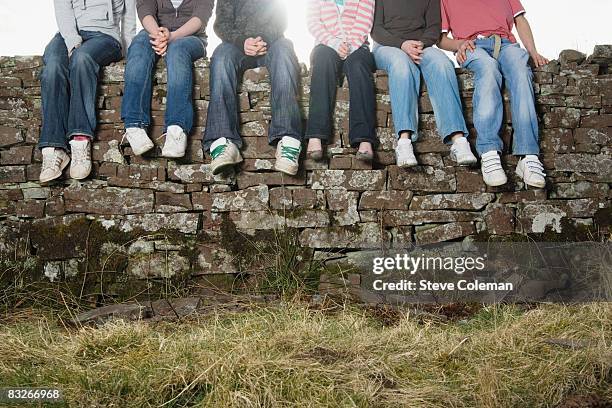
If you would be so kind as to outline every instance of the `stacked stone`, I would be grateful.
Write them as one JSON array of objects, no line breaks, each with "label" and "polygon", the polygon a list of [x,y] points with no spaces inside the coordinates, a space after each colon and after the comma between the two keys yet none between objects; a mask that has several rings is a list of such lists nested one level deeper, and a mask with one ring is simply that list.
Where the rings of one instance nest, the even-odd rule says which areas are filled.
[{"label": "stacked stone", "polygon": [[[81,183],[66,179],[45,187],[37,182],[42,158],[36,146],[41,124],[41,102],[38,75],[43,63],[39,57],[0,57],[0,252],[3,257],[34,256],[49,274],[82,271],[83,242],[75,242],[71,250],[55,252],[47,239],[37,239],[31,234],[82,220],[100,223],[108,230],[149,234],[176,229],[183,235],[182,244],[171,245],[152,237],[139,239],[127,253],[148,254],[147,263],[132,262],[128,269],[137,276],[236,272],[235,254],[224,247],[222,233],[229,225],[247,235],[266,230],[289,228],[297,231],[301,245],[312,250],[400,248],[410,243],[422,244],[465,239],[476,234],[495,235],[554,232],[559,233],[569,226],[586,225],[609,232],[612,173],[612,46],[598,46],[589,58],[575,51],[563,51],[559,59],[534,72],[535,89],[541,132],[542,159],[549,177],[546,190],[527,190],[514,172],[517,159],[509,154],[512,143],[512,131],[507,92],[504,96],[505,120],[502,135],[505,145],[503,160],[510,183],[497,189],[484,186],[479,169],[458,167],[449,159],[449,147],[441,142],[426,89],[420,96],[420,140],[415,147],[420,166],[413,169],[399,169],[394,162],[395,141],[387,77],[383,71],[376,74],[377,102],[377,131],[380,143],[373,166],[354,160],[355,151],[348,143],[348,89],[346,81],[338,91],[335,115],[335,131],[324,162],[303,161],[301,172],[293,178],[273,171],[274,149],[268,145],[267,134],[270,118],[270,87],[265,69],[247,71],[239,91],[241,131],[244,139],[244,165],[233,174],[214,177],[200,145],[209,101],[209,74],[207,61],[196,62],[194,94],[197,127],[191,134],[186,158],[177,161],[161,158],[162,132],[166,90],[166,72],[161,62],[154,80],[152,135],[157,146],[154,152],[142,158],[133,155],[128,145],[121,145],[123,130],[120,115],[124,65],[120,62],[103,70],[98,99],[99,126],[93,146],[94,168],[90,179]],[[472,144],[476,138],[472,123],[473,78],[467,71],[457,72]],[[310,77],[303,66],[301,106],[307,118]],[[196,242],[196,256],[181,255],[187,242]],[[159,266],[172,259],[171,270]]]}]

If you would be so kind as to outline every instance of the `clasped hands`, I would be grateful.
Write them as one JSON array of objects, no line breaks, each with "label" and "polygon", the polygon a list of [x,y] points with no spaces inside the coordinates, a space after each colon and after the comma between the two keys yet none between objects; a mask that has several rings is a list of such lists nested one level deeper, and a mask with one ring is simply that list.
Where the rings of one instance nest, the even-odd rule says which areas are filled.
[{"label": "clasped hands", "polygon": [[259,36],[255,38],[247,38],[244,43],[244,53],[248,56],[254,57],[259,56],[264,56],[267,52],[267,43]]},{"label": "clasped hands", "polygon": [[414,63],[418,65],[421,61],[424,48],[423,42],[415,40],[407,40],[402,43],[401,49],[411,58]]},{"label": "clasped hands", "polygon": [[158,31],[155,33],[150,33],[149,35],[151,39],[150,42],[155,53],[160,56],[165,56],[167,52],[168,45],[172,39],[172,34],[167,28],[163,27],[159,27]]}]

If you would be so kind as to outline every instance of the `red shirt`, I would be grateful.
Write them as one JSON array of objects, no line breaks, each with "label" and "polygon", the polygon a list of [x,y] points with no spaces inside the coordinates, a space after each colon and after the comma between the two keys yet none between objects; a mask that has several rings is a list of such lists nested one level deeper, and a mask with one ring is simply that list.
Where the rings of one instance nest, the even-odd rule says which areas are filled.
[{"label": "red shirt", "polygon": [[514,25],[514,18],[526,12],[519,0],[441,0],[442,28],[442,32],[451,32],[454,39],[474,39],[479,36],[483,36],[487,37],[496,34],[513,42],[517,42],[512,32]]}]

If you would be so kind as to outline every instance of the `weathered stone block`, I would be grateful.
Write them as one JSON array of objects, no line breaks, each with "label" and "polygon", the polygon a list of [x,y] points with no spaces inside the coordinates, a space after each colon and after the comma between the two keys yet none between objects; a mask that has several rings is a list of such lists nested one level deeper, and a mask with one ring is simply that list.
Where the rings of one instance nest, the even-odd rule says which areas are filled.
[{"label": "weathered stone block", "polygon": [[233,192],[219,193],[211,194],[212,204],[211,209],[216,212],[239,211],[261,211],[267,209],[270,197],[268,187],[264,185],[260,186],[252,187],[242,190]]},{"label": "weathered stone block", "polygon": [[513,209],[499,204],[493,204],[488,207],[485,213],[485,221],[488,233],[495,235],[508,235],[513,233],[515,228],[515,215]]},{"label": "weathered stone block", "polygon": [[311,175],[308,182],[312,189],[316,190],[329,189],[343,189],[355,191],[378,190],[382,190],[386,183],[386,171],[382,170],[314,170]]},{"label": "weathered stone block", "polygon": [[454,173],[454,169],[450,168],[441,169],[437,169],[429,166],[412,169],[403,169],[396,166],[389,166],[389,184],[391,189],[398,190],[409,190],[417,192],[430,192],[434,193],[441,192],[455,192],[457,188],[457,184]]},{"label": "weathered stone block", "polygon": [[170,179],[174,181],[179,181],[185,183],[201,183],[206,185],[215,184],[234,184],[235,176],[234,174],[228,175],[213,175],[209,164],[176,165],[171,161],[168,166],[168,174]]},{"label": "weathered stone block", "polygon": [[24,142],[25,138],[21,130],[16,128],[4,126],[0,126],[0,147],[5,147]]},{"label": "weathered stone block", "polygon": [[191,199],[189,194],[179,194],[168,192],[155,192],[155,211],[165,213],[188,211],[192,210],[192,206]]},{"label": "weathered stone block", "polygon": [[315,229],[306,229],[300,235],[300,241],[301,245],[311,248],[349,248],[358,249],[379,248],[384,245],[390,243],[391,236],[389,232],[382,230],[378,224],[372,223],[364,223],[349,227],[334,227]]},{"label": "weathered stone block", "polygon": [[[126,216],[124,220],[120,222],[119,228],[125,232],[130,232],[136,230],[142,230],[148,232],[156,232],[164,230],[177,230],[186,234],[193,234],[197,233],[200,216],[199,214],[190,213],[160,214],[150,213],[152,214],[130,215]],[[116,226],[115,223],[110,223],[109,226]]]},{"label": "weathered stone block", "polygon": [[26,170],[25,166],[0,166],[0,183],[11,183],[26,182]]},{"label": "weathered stone block", "polygon": [[450,241],[459,238],[474,234],[475,232],[475,228],[473,223],[452,223],[438,226],[422,227],[415,233],[416,242],[419,244],[426,244]]},{"label": "weathered stone block", "polygon": [[367,191],[362,194],[359,204],[359,209],[362,210],[366,209],[381,210],[408,210],[413,194],[411,191],[386,190],[388,191]]},{"label": "weathered stone block", "polygon": [[152,191],[148,190],[126,189],[110,187],[99,189],[89,189],[81,187],[66,189],[64,193],[65,208],[67,212],[77,212],[93,214],[104,214],[108,215],[121,214],[121,215],[153,212],[154,202],[154,196]]},{"label": "weathered stone block", "polygon": [[439,210],[433,211],[413,211],[392,210],[383,213],[383,224],[386,226],[413,225],[418,225],[434,223],[468,222],[476,220],[479,216],[479,213],[460,211]]},{"label": "weathered stone block", "polygon": [[436,210],[440,209],[459,210],[481,210],[489,203],[494,200],[495,195],[490,193],[477,193],[473,194],[463,193],[461,194],[440,194],[425,196],[415,196],[412,201],[410,208],[412,210]]}]

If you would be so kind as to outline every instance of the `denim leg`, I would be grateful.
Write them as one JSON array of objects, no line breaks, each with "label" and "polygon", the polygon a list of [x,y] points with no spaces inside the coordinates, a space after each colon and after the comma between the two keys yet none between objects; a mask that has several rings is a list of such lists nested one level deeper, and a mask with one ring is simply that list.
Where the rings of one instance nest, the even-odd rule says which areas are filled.
[{"label": "denim leg", "polygon": [[467,136],[468,131],[463,114],[457,79],[454,66],[450,60],[440,49],[429,47],[424,50],[420,67],[422,73],[426,84],[431,103],[433,107],[439,134],[440,134],[444,142],[451,143],[449,136],[460,131]]},{"label": "denim leg", "polygon": [[503,151],[503,143],[499,135],[502,124],[503,116],[503,105],[501,89],[502,83],[502,75],[500,71],[498,62],[485,50],[477,46],[474,52],[467,52],[467,60],[462,66],[473,72],[474,76],[473,115],[477,136],[476,146],[477,152],[481,155],[487,152],[496,150]]},{"label": "denim leg", "polygon": [[311,60],[311,78],[316,78],[316,80],[311,80],[310,89],[309,114],[307,129],[306,134],[306,139],[315,138],[321,139],[322,143],[328,143],[333,131],[333,115],[338,84],[338,78],[342,61],[335,50],[330,47],[321,44],[315,47],[312,53]]},{"label": "denim leg", "polygon": [[418,128],[418,100],[420,88],[420,70],[407,54],[399,48],[386,46],[375,45],[373,52],[377,68],[386,71],[388,75],[392,112],[395,130],[397,138],[403,132],[408,131],[412,132],[412,140],[416,141],[418,138],[417,132]]},{"label": "denim leg", "polygon": [[122,119],[126,128],[136,127],[145,129],[150,125],[151,121],[152,85],[152,78],[154,66],[158,58],[151,46],[149,34],[146,30],[142,30],[133,40],[128,51],[124,77],[125,78],[124,93],[122,100]]},{"label": "denim leg", "polygon": [[93,137],[97,125],[96,114],[96,95],[100,68],[118,60],[122,59],[121,44],[109,35],[97,32],[81,32],[84,41],[82,45],[74,51],[70,59],[69,70],[71,90],[70,109],[68,120],[68,137],[78,134]]},{"label": "denim leg", "polygon": [[302,140],[302,120],[298,102],[299,94],[300,67],[291,41],[285,38],[281,38],[268,45],[269,49],[263,60],[270,74],[271,86],[271,97],[272,119],[269,131],[269,144],[274,146],[283,136],[289,136],[299,140]]},{"label": "denim leg", "polygon": [[205,50],[204,45],[198,37],[193,36],[189,36],[174,41],[169,46],[165,59],[167,67],[168,79],[167,105],[165,119],[165,128],[173,125],[180,126],[188,135],[191,131],[193,126],[193,118],[194,114],[192,93],[193,89],[193,62],[205,55]]},{"label": "denim leg", "polygon": [[349,139],[352,147],[358,147],[360,142],[371,142],[375,147],[378,143],[376,136],[376,102],[374,90],[373,72],[375,65],[373,57],[369,49],[365,47],[361,47],[350,55],[344,62],[344,71],[348,79],[350,104],[349,115]]},{"label": "denim leg", "polygon": [[503,46],[498,60],[507,87],[510,93],[511,110],[513,129],[513,155],[539,155],[539,134],[537,114],[535,108],[535,100],[532,82],[532,71],[528,64],[529,54],[517,44]]},{"label": "denim leg", "polygon": [[243,51],[231,43],[224,42],[214,50],[211,60],[210,73],[210,100],[203,143],[204,150],[208,150],[214,141],[225,136],[238,146],[242,147],[242,141],[238,129],[239,123],[237,90],[239,75],[247,58]]},{"label": "denim leg", "polygon": [[69,63],[67,47],[61,35],[57,33],[46,48],[43,56],[44,66],[40,75],[42,102],[42,129],[38,146],[41,149],[47,147],[55,147],[67,149],[67,124],[70,98],[69,93],[69,74],[68,67]]}]

